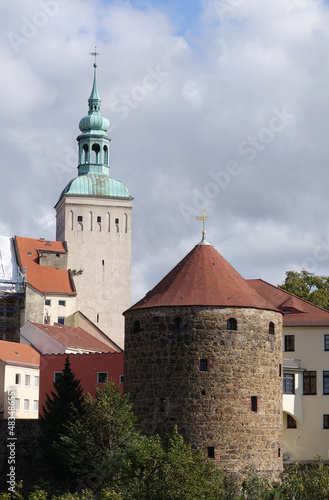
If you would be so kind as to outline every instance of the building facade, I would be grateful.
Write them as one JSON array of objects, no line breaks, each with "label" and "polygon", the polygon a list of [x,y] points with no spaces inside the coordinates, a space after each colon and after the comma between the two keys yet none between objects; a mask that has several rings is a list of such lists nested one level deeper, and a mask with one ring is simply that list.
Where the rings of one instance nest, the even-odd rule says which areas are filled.
[{"label": "building facade", "polygon": [[11,416],[22,419],[38,418],[39,404],[39,378],[40,356],[38,352],[30,346],[20,344],[16,342],[0,341],[0,418],[7,418]]},{"label": "building facade", "polygon": [[283,320],[283,455],[285,463],[298,461],[311,462],[318,455],[328,463],[329,459],[329,312],[319,307],[261,280],[248,280],[255,290],[284,313]]}]

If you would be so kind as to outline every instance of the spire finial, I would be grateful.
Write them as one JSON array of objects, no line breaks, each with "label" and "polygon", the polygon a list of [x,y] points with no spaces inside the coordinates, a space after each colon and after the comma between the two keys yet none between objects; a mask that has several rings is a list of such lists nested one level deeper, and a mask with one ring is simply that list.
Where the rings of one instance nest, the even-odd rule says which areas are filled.
[{"label": "spire finial", "polygon": [[93,65],[95,69],[97,67],[96,60],[98,54],[99,56],[99,53],[97,53],[97,48],[95,45],[95,49],[94,52],[88,53],[91,55],[95,57],[94,65]]},{"label": "spire finial", "polygon": [[209,218],[206,216],[206,212],[202,212],[202,216],[198,216],[196,218],[195,216],[196,220],[202,220],[203,222],[202,239],[202,241],[205,241],[206,230],[205,228],[206,220]]}]

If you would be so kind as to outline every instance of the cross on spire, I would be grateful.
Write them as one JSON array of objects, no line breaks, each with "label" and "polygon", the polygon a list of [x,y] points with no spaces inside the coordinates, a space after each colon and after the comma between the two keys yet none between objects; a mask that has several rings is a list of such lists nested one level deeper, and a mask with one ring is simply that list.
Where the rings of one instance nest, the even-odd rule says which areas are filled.
[{"label": "cross on spire", "polygon": [[206,220],[209,218],[206,216],[206,212],[202,212],[202,216],[198,216],[194,217],[199,221],[199,220],[203,221],[202,239],[202,241],[205,241],[206,230],[205,225],[206,227]]},{"label": "cross on spire", "polygon": [[99,53],[97,53],[96,47],[97,49],[96,45],[95,48],[94,52],[89,53],[90,55],[95,57],[94,65],[95,69],[97,67],[96,60],[98,54],[99,56]]}]

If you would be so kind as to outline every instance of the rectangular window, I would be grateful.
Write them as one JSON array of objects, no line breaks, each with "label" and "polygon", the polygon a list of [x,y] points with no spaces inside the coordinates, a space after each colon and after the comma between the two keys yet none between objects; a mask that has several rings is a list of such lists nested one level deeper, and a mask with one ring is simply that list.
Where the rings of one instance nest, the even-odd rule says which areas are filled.
[{"label": "rectangular window", "polygon": [[34,412],[38,412],[38,404],[39,404],[38,400],[34,400],[33,405],[33,410]]},{"label": "rectangular window", "polygon": [[65,317],[58,317],[57,323],[60,324],[64,325],[65,321]]},{"label": "rectangular window", "polygon": [[59,300],[58,303],[59,306],[66,306],[66,301],[64,300]]},{"label": "rectangular window", "polygon": [[29,401],[28,399],[24,399],[24,411],[29,411]]},{"label": "rectangular window", "polygon": [[108,373],[106,372],[98,372],[97,375],[97,383],[106,383],[106,382],[108,379]]},{"label": "rectangular window", "polygon": [[120,383],[124,383],[124,375],[120,375],[120,379],[119,377]]},{"label": "rectangular window", "polygon": [[45,306],[51,306],[51,300],[49,299],[45,299]]},{"label": "rectangular window", "polygon": [[323,417],[323,429],[329,429],[329,414],[324,414]]},{"label": "rectangular window", "polygon": [[208,371],[208,363],[207,358],[206,360],[205,358],[200,360],[200,371]]},{"label": "rectangular window", "polygon": [[284,335],[284,349],[286,352],[290,352],[295,351],[295,336],[293,335]]},{"label": "rectangular window", "polygon": [[306,395],[316,395],[316,371],[305,371],[303,374],[303,394]]},{"label": "rectangular window", "polygon": [[34,376],[34,386],[35,388],[39,388],[39,376]]},{"label": "rectangular window", "polygon": [[30,375],[25,375],[25,385],[26,387],[30,387]]},{"label": "rectangular window", "polygon": [[215,457],[215,447],[213,446],[209,446],[208,448],[207,446],[207,450],[208,458],[214,459]]},{"label": "rectangular window", "polygon": [[58,383],[60,379],[62,376],[62,372],[54,372],[54,383]]},{"label": "rectangular window", "polygon": [[287,414],[287,428],[296,429],[297,427],[297,423],[295,419],[289,414]]},{"label": "rectangular window", "polygon": [[15,410],[18,411],[20,410],[20,400],[19,398],[15,398]]},{"label": "rectangular window", "polygon": [[295,375],[290,373],[284,373],[283,376],[283,394],[294,394],[295,382]]},{"label": "rectangular window", "polygon": [[20,385],[21,383],[21,375],[20,373],[16,373],[15,376],[15,385]]},{"label": "rectangular window", "polygon": [[325,351],[329,351],[329,334],[325,334],[324,337],[324,349]]},{"label": "rectangular window", "polygon": [[251,411],[253,412],[257,412],[258,410],[258,397],[256,396],[251,396]]},{"label": "rectangular window", "polygon": [[79,215],[78,217],[77,215],[77,220],[78,222],[82,222],[83,220],[83,216]]},{"label": "rectangular window", "polygon": [[323,393],[324,395],[328,395],[329,393],[329,371],[323,371]]},{"label": "rectangular window", "polygon": [[97,216],[97,223],[101,223],[101,216]]}]

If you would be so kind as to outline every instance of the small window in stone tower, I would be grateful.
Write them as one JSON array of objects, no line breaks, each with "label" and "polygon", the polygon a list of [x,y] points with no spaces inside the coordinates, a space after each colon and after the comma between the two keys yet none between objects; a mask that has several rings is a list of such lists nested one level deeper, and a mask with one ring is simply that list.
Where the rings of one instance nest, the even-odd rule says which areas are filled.
[{"label": "small window in stone tower", "polygon": [[256,396],[251,396],[251,411],[256,412],[258,411],[258,397]]},{"label": "small window in stone tower", "polygon": [[177,330],[182,330],[184,325],[183,326],[183,321],[180,317],[176,317],[174,320],[175,328]]},{"label": "small window in stone tower", "polygon": [[78,217],[77,215],[77,221],[79,222],[83,222],[83,216],[79,215]]},{"label": "small window in stone tower", "polygon": [[164,413],[166,409],[166,398],[160,398],[159,401],[159,409],[161,413]]},{"label": "small window in stone tower", "polygon": [[115,219],[116,231],[119,232],[119,219],[117,218]]},{"label": "small window in stone tower", "polygon": [[227,330],[237,330],[237,322],[235,318],[231,318],[227,320]]},{"label": "small window in stone tower", "polygon": [[207,450],[208,458],[214,459],[215,457],[215,447],[213,446],[209,446],[208,448],[207,446]]},{"label": "small window in stone tower", "polygon": [[274,334],[275,332],[275,327],[273,322],[270,322],[269,325],[269,334]]},{"label": "small window in stone tower", "polygon": [[208,360],[205,358],[201,359],[200,360],[200,371],[208,371]]},{"label": "small window in stone tower", "polygon": [[133,325],[133,333],[140,333],[140,325],[139,321],[135,321]]},{"label": "small window in stone tower", "polygon": [[97,216],[97,223],[101,223],[101,216]]}]

